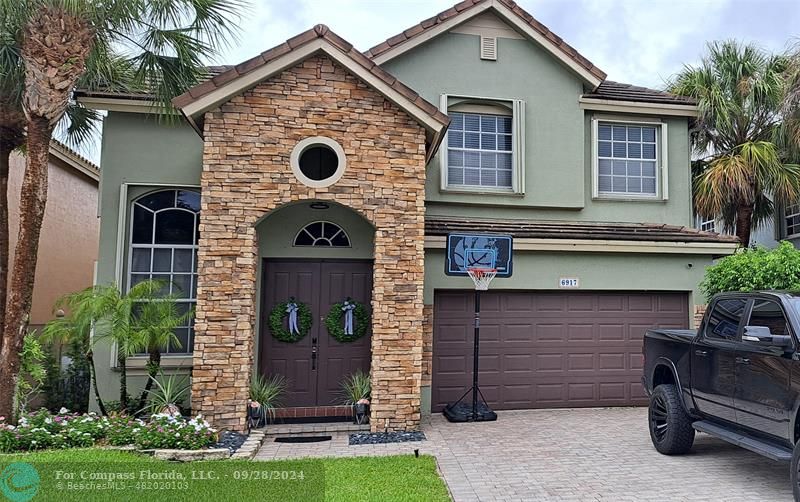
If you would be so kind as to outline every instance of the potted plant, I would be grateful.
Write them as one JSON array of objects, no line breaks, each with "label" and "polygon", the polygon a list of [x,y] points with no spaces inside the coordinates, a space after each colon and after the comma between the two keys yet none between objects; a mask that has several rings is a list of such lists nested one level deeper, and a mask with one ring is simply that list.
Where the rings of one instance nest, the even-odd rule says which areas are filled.
[{"label": "potted plant", "polygon": [[346,377],[340,384],[344,403],[353,407],[354,424],[365,424],[369,422],[370,405],[371,383],[370,376],[359,370],[354,373]]},{"label": "potted plant", "polygon": [[250,386],[250,400],[248,404],[248,422],[251,428],[255,428],[264,427],[270,419],[274,419],[275,413],[275,409],[280,406],[280,399],[287,387],[286,379],[281,375],[274,375],[270,377],[264,377],[260,375],[253,375]]}]

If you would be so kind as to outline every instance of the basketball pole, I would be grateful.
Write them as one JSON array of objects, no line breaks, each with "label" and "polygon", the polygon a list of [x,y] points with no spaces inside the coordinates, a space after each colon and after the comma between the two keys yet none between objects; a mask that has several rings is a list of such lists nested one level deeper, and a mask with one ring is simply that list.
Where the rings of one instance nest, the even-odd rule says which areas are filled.
[{"label": "basketball pole", "polygon": [[481,290],[476,288],[475,293],[474,322],[474,351],[473,371],[472,394],[472,420],[477,421],[478,414],[477,410],[478,398],[478,385],[479,363],[479,348],[480,326],[480,304]]}]

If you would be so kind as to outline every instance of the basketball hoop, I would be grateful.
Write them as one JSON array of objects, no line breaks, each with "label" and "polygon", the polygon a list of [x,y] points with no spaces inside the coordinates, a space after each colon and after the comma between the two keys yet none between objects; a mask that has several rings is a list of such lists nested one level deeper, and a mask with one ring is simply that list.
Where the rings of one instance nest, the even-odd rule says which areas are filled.
[{"label": "basketball hoop", "polygon": [[469,276],[473,281],[475,286],[475,290],[482,291],[488,290],[490,282],[497,274],[497,269],[491,268],[472,267],[467,269]]}]

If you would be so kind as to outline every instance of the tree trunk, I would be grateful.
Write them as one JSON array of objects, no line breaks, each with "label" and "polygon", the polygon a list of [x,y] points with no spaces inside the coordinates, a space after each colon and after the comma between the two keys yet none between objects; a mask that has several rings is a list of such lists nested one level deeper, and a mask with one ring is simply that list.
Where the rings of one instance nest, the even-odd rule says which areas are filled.
[{"label": "tree trunk", "polygon": [[736,218],[736,236],[740,239],[740,243],[743,248],[748,248],[750,244],[751,233],[753,220],[754,206],[752,205],[740,205],[737,207]]},{"label": "tree trunk", "polygon": [[0,361],[3,361],[3,371],[0,375],[0,415],[14,416],[13,409],[13,396],[6,394],[3,390],[15,388],[11,384],[16,381],[20,367],[20,354],[28,321],[28,317],[31,305],[40,234],[47,196],[49,149],[52,127],[47,119],[33,117],[28,122],[28,128],[26,168],[21,190],[20,203],[19,233],[6,308],[3,338],[4,342],[0,352]]},{"label": "tree trunk", "polygon": [[93,359],[93,353],[90,349],[86,354],[88,365],[89,365],[91,382],[93,387],[96,400],[100,411],[102,416],[107,416],[107,412],[102,399],[100,395],[99,390],[97,384],[95,367]]},{"label": "tree trunk", "polygon": [[120,408],[123,413],[128,413],[128,398],[127,385],[126,362],[126,357],[123,355],[118,355],[118,366],[120,370]]},{"label": "tree trunk", "polygon": [[[10,233],[8,223],[8,182],[10,167],[10,156],[15,147],[3,139],[0,139],[0,327],[4,326],[8,284],[9,250]],[[2,348],[4,337],[0,335],[0,351]],[[6,132],[0,129],[0,134]]]},{"label": "tree trunk", "polygon": [[159,350],[151,350],[149,353],[149,359],[147,367],[148,369],[148,379],[144,389],[140,398],[139,406],[139,410],[145,409],[147,398],[160,369],[161,354]]}]

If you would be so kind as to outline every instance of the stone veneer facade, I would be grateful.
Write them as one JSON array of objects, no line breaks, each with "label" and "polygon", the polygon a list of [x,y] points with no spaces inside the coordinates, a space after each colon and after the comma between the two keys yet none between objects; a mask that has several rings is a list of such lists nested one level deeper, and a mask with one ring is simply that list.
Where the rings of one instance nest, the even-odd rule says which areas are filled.
[{"label": "stone veneer facade", "polygon": [[[373,431],[413,429],[419,427],[423,348],[423,307],[425,130],[410,116],[325,56],[315,56],[261,83],[205,115],[197,306],[193,363],[192,406],[219,428],[243,431],[255,343],[256,281],[258,265],[256,223],[273,210],[291,202],[303,200],[331,200],[357,211],[375,227],[372,309],[372,387],[371,426]],[[290,152],[299,141],[310,136],[326,136],[340,143],[347,157],[347,168],[342,178],[330,187],[313,189],[302,184],[293,176],[289,162]]]}]

